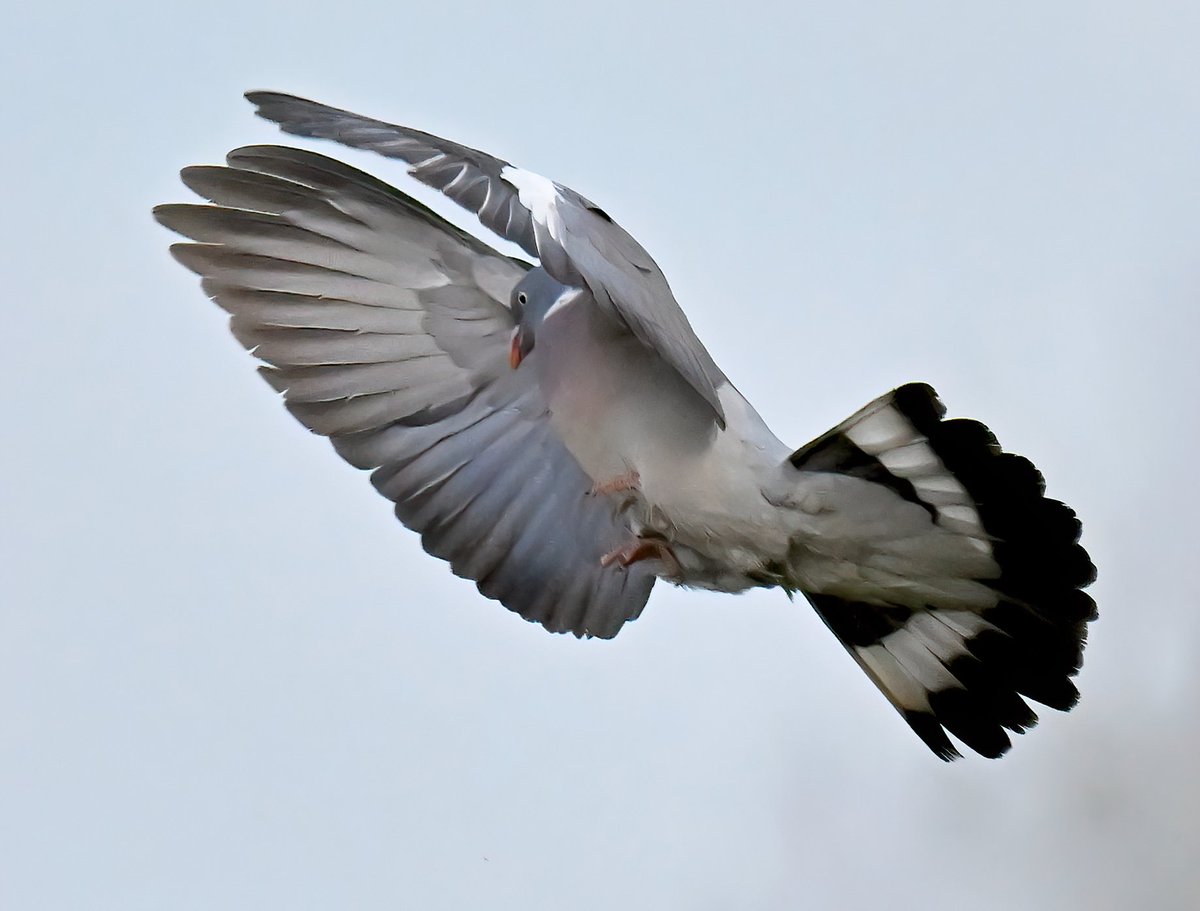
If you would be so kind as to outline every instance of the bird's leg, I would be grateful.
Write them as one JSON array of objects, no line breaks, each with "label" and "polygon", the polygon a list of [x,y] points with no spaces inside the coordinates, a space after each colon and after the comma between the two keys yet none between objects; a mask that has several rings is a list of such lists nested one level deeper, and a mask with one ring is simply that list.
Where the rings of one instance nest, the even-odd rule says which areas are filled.
[{"label": "bird's leg", "polygon": [[596,481],[591,488],[591,495],[596,496],[621,492],[638,490],[640,485],[640,476],[636,470],[631,469],[622,474],[604,481]]},{"label": "bird's leg", "polygon": [[682,569],[675,555],[666,541],[658,537],[637,537],[633,541],[606,554],[601,559],[601,566],[606,567],[616,564],[626,567],[645,560],[656,559],[662,563],[668,577],[682,577]]}]

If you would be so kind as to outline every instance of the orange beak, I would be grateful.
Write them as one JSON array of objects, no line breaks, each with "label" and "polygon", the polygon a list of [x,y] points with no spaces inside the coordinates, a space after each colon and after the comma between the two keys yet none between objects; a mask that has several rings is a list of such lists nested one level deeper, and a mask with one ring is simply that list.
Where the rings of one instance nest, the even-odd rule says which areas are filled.
[{"label": "orange beak", "polygon": [[523,358],[521,351],[520,338],[520,328],[514,329],[511,338],[509,360],[510,368],[514,370],[518,368]]}]

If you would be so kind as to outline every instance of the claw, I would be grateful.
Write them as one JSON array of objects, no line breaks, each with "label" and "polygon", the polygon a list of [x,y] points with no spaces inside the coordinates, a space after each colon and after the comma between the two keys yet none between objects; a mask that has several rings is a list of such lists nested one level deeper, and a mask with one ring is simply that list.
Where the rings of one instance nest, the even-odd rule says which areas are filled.
[{"label": "claw", "polygon": [[620,492],[638,490],[640,485],[640,476],[637,470],[632,470],[602,482],[595,482],[591,489],[591,495],[596,496]]},{"label": "claw", "polygon": [[667,542],[660,538],[639,537],[632,542],[605,554],[601,559],[601,566],[608,567],[617,564],[626,567],[638,562],[655,559],[663,564],[667,576],[677,578],[682,576],[682,569],[676,557]]}]

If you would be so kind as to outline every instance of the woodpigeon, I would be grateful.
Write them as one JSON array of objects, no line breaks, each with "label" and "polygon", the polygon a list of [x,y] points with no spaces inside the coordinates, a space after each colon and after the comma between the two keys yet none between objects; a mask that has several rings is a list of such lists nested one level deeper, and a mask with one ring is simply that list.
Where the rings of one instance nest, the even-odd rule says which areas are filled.
[{"label": "woodpigeon", "polygon": [[1044,496],[1044,479],[1027,459],[1004,452],[984,424],[947,419],[933,388],[915,383],[894,388],[798,451],[784,445],[725,376],[695,334],[655,261],[607,212],[574,190],[453,141],[284,94],[250,92],[257,113],[293,135],[326,139],[405,161],[410,174],[476,214],[483,225],[524,250],[538,265],[503,255],[402,192],[341,162],[298,148],[253,145],[229,152],[226,165],[184,168],[182,181],[208,203],[156,207],[157,220],[192,241],[171,247],[176,259],[201,276],[204,292],[231,315],[231,330],[292,413],[370,478],[428,550],[492,599],[552,631],[608,639],[641,613],[655,581],[733,593],[760,586],[800,593],[921,739],[943,760],[960,755],[946,732],[980,754],[997,758],[1037,719],[1026,698],[1063,711],[1073,707],[1087,624],[1097,613],[1084,589],[1096,577],[1072,509]]}]

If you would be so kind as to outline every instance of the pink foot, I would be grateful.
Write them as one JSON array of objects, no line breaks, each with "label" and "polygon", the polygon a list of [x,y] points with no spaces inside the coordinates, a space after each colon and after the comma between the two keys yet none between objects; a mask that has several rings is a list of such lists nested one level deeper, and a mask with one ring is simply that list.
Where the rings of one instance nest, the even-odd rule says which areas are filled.
[{"label": "pink foot", "polygon": [[596,496],[620,492],[639,490],[640,476],[636,470],[631,470],[623,474],[602,482],[594,483],[591,490],[591,495]]},{"label": "pink foot", "polygon": [[639,537],[630,543],[605,554],[600,561],[603,568],[616,564],[626,567],[641,561],[655,559],[660,560],[669,577],[679,577],[683,574],[680,565],[669,545],[663,539]]}]

